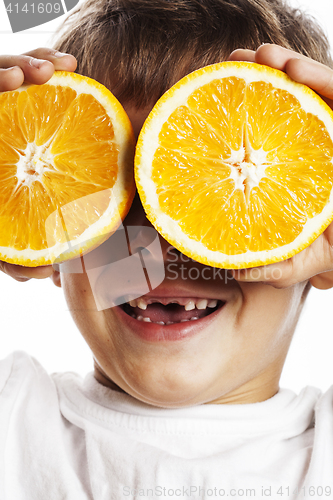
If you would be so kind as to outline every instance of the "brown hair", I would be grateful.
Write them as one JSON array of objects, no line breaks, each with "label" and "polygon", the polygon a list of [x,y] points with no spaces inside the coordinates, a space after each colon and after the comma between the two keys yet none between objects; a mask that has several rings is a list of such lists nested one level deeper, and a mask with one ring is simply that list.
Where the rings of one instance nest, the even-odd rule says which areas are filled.
[{"label": "brown hair", "polygon": [[155,101],[173,84],[184,75],[203,66],[225,60],[235,48],[245,48],[255,50],[263,43],[274,43],[294,50],[332,67],[327,38],[322,30],[314,20],[297,9],[291,8],[282,0],[88,0],[71,13],[60,30],[55,48],[73,54],[78,60],[77,72],[97,80],[113,91],[120,101],[143,107]]}]

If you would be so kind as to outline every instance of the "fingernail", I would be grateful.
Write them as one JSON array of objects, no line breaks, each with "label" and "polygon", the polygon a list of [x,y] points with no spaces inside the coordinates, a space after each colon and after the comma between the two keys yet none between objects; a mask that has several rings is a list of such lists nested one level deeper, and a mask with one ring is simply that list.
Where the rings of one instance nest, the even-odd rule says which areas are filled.
[{"label": "fingernail", "polygon": [[62,57],[67,55],[69,54],[58,52],[60,51],[56,51],[53,55],[53,57]]},{"label": "fingernail", "polygon": [[31,58],[29,62],[32,67],[39,69],[41,65],[45,62],[45,60],[35,59],[36,58]]}]

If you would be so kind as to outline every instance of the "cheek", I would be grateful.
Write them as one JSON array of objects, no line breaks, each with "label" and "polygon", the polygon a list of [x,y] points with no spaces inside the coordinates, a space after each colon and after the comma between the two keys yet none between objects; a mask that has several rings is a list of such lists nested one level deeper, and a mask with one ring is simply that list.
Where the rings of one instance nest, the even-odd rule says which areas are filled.
[{"label": "cheek", "polygon": [[104,324],[102,312],[97,310],[95,301],[88,278],[86,273],[78,274],[69,274],[63,273],[61,277],[62,286],[67,304],[71,314],[78,328],[89,344],[92,332],[99,331],[103,331]]},{"label": "cheek", "polygon": [[[71,311],[80,310],[83,312],[87,309],[88,304],[90,304],[93,299],[91,289],[87,275],[84,273],[73,274],[61,273],[61,281],[66,301]],[[96,311],[96,305],[95,308]]]},{"label": "cheek", "polygon": [[244,298],[244,303],[237,320],[237,327],[242,333],[243,340],[248,344],[249,350],[257,350],[264,354],[272,351],[276,352],[280,344],[280,350],[288,347],[301,310],[301,299],[304,286],[302,283],[286,289],[278,289],[268,285],[253,283],[244,283],[239,286],[241,286]]},{"label": "cheek", "polygon": [[211,365],[219,366],[219,386],[224,394],[256,379],[259,387],[275,380],[282,369],[290,344],[300,311],[300,302],[304,286],[297,286],[282,290],[276,289],[271,286],[255,283],[239,283],[242,294],[241,306],[235,312],[235,321],[227,336],[221,339],[221,344],[216,348],[215,359],[210,360]]}]

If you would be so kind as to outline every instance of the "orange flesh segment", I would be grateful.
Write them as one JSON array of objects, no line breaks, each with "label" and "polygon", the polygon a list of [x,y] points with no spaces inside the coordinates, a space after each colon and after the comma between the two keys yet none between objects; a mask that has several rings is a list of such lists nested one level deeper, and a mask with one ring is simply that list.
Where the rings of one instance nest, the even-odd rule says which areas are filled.
[{"label": "orange flesh segment", "polygon": [[[50,235],[46,234],[45,221],[51,213],[62,208],[63,216],[56,217],[56,224],[53,230],[54,243],[64,241],[64,230],[72,237],[78,236],[91,224],[100,218],[110,203],[110,193],[105,191],[113,186],[116,180],[118,165],[118,149],[114,141],[114,130],[110,119],[103,107],[93,96],[86,94],[77,95],[76,91],[68,87],[44,85],[30,87],[24,91],[0,95],[0,179],[1,183],[0,202],[0,246],[23,250],[29,248],[33,250],[42,250],[50,247]],[[22,155],[27,160],[27,146],[32,143],[44,148],[46,155],[34,155],[24,171],[36,176],[28,186],[18,181],[18,161]],[[39,176],[33,171],[36,160],[42,162],[45,171]],[[76,201],[80,198],[96,194],[89,203]],[[65,205],[70,204],[72,213],[74,204],[75,217],[71,216]]]},{"label": "orange flesh segment", "polygon": [[298,100],[289,92],[275,88],[269,83],[261,81],[248,84],[241,78],[230,77],[210,82],[191,94],[185,105],[178,107],[164,124],[159,135],[160,148],[156,150],[153,161],[152,179],[157,187],[157,194],[162,211],[178,222],[184,233],[191,238],[202,243],[210,250],[232,255],[240,254],[249,251],[256,252],[274,249],[292,242],[301,232],[307,220],[321,213],[328,200],[333,182],[333,171],[332,167],[333,145],[323,123],[314,115],[303,110]]}]

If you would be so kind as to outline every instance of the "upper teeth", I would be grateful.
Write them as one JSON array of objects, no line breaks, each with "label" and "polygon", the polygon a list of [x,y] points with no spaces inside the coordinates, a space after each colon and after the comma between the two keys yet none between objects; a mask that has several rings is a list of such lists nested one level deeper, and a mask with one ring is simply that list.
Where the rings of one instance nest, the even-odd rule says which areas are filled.
[{"label": "upper teeth", "polygon": [[147,305],[145,301],[141,298],[137,300],[137,305],[139,308],[144,310],[147,309]]},{"label": "upper teeth", "polygon": [[185,310],[193,310],[196,306],[195,302],[193,300],[189,300],[185,305]]},{"label": "upper teeth", "polygon": [[202,310],[208,308],[215,308],[217,305],[217,299],[188,299],[184,298],[176,299],[157,299],[141,297],[138,299],[129,300],[130,306],[139,308],[146,311],[148,305],[154,303],[160,303],[166,305],[172,303],[176,303],[184,306],[186,311],[192,310],[196,308]]}]

